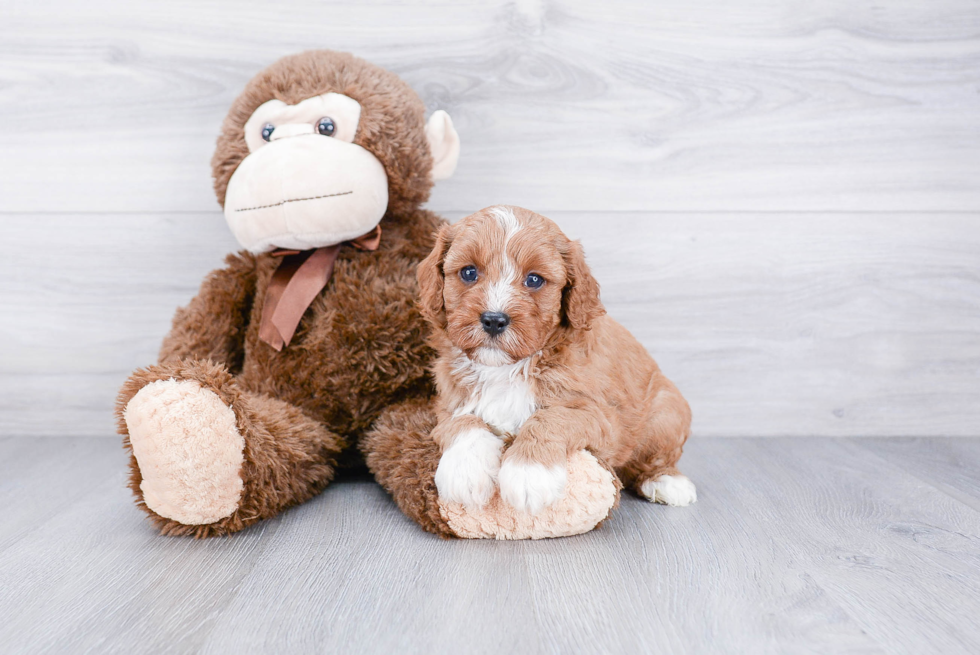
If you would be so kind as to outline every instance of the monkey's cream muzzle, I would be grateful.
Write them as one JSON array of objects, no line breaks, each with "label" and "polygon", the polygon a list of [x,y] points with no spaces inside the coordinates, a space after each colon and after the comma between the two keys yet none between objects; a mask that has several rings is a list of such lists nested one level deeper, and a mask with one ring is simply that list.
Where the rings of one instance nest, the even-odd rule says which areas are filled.
[{"label": "monkey's cream muzzle", "polygon": [[[256,254],[277,249],[306,250],[335,245],[367,234],[377,226],[388,208],[388,181],[383,165],[374,155],[354,142],[362,108],[356,100],[340,93],[325,93],[291,105],[277,99],[270,100],[257,107],[244,126],[244,138],[250,153],[242,160],[229,180],[225,197],[225,216],[232,231],[243,247]],[[459,154],[459,139],[448,113],[438,109],[427,121],[425,132],[433,163],[430,173],[433,180],[449,178],[455,169]]]},{"label": "monkey's cream muzzle", "polygon": [[[278,248],[304,250],[333,245],[364,235],[379,223],[388,206],[388,180],[382,164],[373,154],[353,142],[360,115],[360,104],[345,96],[332,93],[310,98],[292,106],[274,99],[258,107],[245,125],[245,137],[250,153],[239,165],[229,181],[225,199],[225,218],[242,247],[258,254]],[[328,118],[333,131],[329,136],[318,132],[318,123]]]},{"label": "monkey's cream muzzle", "polygon": [[243,247],[255,253],[281,248],[303,250],[336,244],[366,234],[378,224],[386,211],[388,200],[386,174],[381,164],[371,153],[359,146],[309,132],[272,141],[245,159],[230,179],[225,200],[225,216],[232,231]]}]

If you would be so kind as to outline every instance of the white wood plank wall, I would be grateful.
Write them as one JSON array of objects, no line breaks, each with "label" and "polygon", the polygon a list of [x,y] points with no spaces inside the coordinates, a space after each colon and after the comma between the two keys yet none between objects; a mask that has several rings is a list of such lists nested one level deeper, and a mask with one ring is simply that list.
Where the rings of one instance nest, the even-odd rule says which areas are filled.
[{"label": "white wood plank wall", "polygon": [[776,0],[685,2],[362,2],[197,0],[193,2],[6,0],[0,7],[0,363],[0,435],[111,435],[114,391],[133,367],[151,362],[175,307],[189,299],[203,275],[234,247],[211,193],[208,163],[221,118],[252,74],[284,54],[319,46],[351,51],[401,74],[433,109],[447,109],[456,121],[465,148],[456,177],[439,185],[429,206],[453,219],[493,202],[520,204],[549,215],[584,242],[611,312],[637,334],[693,403],[698,435],[977,435],[980,426],[980,4],[971,0],[780,2]]}]

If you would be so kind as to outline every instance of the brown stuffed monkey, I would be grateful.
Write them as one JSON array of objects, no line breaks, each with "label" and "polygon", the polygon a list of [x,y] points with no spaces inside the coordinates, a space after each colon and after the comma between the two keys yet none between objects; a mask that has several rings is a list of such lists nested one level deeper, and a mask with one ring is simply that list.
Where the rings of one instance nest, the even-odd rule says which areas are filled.
[{"label": "brown stuffed monkey", "polygon": [[251,80],[232,106],[224,122],[212,162],[216,195],[232,230],[244,249],[206,277],[198,295],[176,314],[156,364],[133,372],[118,395],[117,421],[130,455],[130,485],[140,506],[164,534],[206,536],[232,533],[306,500],[324,489],[339,467],[360,455],[403,511],[430,532],[445,536],[516,538],[550,536],[588,531],[606,516],[618,499],[618,479],[600,464],[571,465],[568,496],[544,515],[524,518],[496,500],[478,512],[439,502],[433,478],[441,454],[428,435],[435,422],[429,403],[435,391],[427,369],[434,354],[426,344],[426,326],[417,309],[416,266],[430,251],[442,219],[422,208],[434,181],[453,174],[460,144],[448,114],[438,110],[426,122],[421,99],[395,75],[345,53],[311,51],[281,59]]}]

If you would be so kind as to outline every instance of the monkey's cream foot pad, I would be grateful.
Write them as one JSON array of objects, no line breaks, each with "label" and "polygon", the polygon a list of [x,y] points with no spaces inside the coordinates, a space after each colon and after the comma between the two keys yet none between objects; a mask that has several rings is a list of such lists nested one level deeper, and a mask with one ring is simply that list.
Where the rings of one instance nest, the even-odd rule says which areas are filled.
[{"label": "monkey's cream foot pad", "polygon": [[537,539],[569,536],[588,532],[607,517],[618,501],[619,485],[611,472],[590,453],[584,450],[573,454],[568,458],[566,494],[563,498],[537,515],[517,511],[501,499],[499,492],[495,492],[486,506],[479,510],[471,510],[458,503],[440,502],[440,512],[453,531],[461,538],[510,540],[525,539]]},{"label": "monkey's cream foot pad", "polygon": [[208,524],[229,516],[237,509],[244,488],[240,473],[244,457],[244,440],[238,431],[234,411],[213,392],[204,388],[196,381],[168,379],[156,381],[142,388],[129,402],[124,413],[130,440],[142,477],[141,488],[145,504],[159,515],[187,525]]}]

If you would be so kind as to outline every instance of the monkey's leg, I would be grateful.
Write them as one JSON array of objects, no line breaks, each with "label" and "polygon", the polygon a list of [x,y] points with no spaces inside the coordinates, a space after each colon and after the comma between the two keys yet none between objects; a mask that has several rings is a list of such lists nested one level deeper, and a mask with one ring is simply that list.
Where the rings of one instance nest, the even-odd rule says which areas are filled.
[{"label": "monkey's leg", "polygon": [[447,539],[457,536],[440,513],[438,496],[434,478],[441,454],[439,446],[429,436],[437,421],[428,399],[414,399],[387,408],[375,422],[370,431],[360,439],[359,445],[368,466],[378,482],[389,492],[402,512],[415,521],[424,529]]},{"label": "monkey's leg", "polygon": [[478,510],[467,509],[461,504],[444,502],[439,499],[434,479],[441,455],[439,447],[429,435],[437,422],[428,400],[413,400],[388,408],[359,443],[370,469],[380,484],[390,493],[401,510],[426,530],[445,538],[535,539],[579,534],[591,530],[607,517],[618,504],[621,485],[614,472],[586,450],[569,455],[566,492],[563,498],[539,514],[534,516],[516,511],[495,493],[486,506]]},{"label": "monkey's leg", "polygon": [[142,507],[163,534],[205,537],[236,532],[259,520],[270,517],[319,493],[333,477],[336,457],[344,445],[343,440],[290,404],[242,389],[222,365],[196,361],[177,361],[142,369],[133,374],[122,387],[117,404],[117,421],[126,446],[130,451],[130,486]]}]

